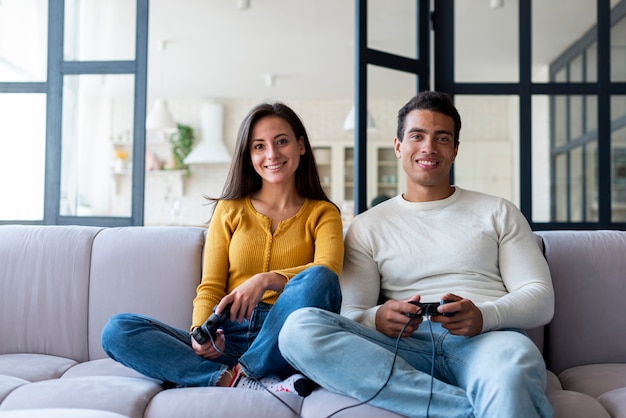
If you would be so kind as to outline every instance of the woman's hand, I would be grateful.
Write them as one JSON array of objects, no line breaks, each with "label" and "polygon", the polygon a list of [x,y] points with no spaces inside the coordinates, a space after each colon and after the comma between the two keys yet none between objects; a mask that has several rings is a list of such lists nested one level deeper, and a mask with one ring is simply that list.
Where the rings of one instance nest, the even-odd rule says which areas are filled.
[{"label": "woman's hand", "polygon": [[192,347],[195,353],[200,356],[207,359],[212,360],[217,358],[221,356],[225,347],[225,337],[222,329],[218,329],[214,338],[213,342],[209,339],[208,341],[201,345],[191,336]]},{"label": "woman's hand", "polygon": [[222,298],[216,311],[221,313],[226,306],[231,303],[230,314],[230,320],[233,321],[241,322],[245,319],[249,320],[255,308],[262,297],[266,290],[282,291],[286,283],[286,278],[278,273],[270,272],[263,272],[253,276],[231,292]]}]

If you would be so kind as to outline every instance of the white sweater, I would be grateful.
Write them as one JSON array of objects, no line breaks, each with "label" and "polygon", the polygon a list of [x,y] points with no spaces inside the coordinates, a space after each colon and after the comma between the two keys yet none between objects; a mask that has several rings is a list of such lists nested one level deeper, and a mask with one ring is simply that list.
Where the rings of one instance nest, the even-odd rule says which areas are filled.
[{"label": "white sweater", "polygon": [[455,187],[455,192],[446,199],[428,202],[408,202],[399,195],[380,204],[357,216],[351,224],[346,234],[344,267],[340,278],[343,296],[341,314],[375,329],[375,315],[379,306],[379,298],[405,300],[418,293],[422,302],[438,302],[445,293],[453,293],[473,301],[481,310],[483,317],[483,332],[505,328],[529,329],[546,324],[551,320],[554,309],[554,295],[549,269],[526,219],[512,203],[504,199]]}]

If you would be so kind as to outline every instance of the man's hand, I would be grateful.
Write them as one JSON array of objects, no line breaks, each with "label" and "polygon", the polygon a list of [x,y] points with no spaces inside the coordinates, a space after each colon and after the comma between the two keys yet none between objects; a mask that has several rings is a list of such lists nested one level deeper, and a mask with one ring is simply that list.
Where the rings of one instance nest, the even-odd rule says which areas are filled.
[{"label": "man's hand", "polygon": [[442,300],[451,301],[439,307],[438,310],[441,313],[455,314],[451,316],[437,315],[430,318],[433,323],[439,323],[452,334],[461,336],[470,337],[480,334],[482,332],[483,322],[482,313],[471,300],[462,298],[454,294],[448,293],[442,297]]},{"label": "man's hand", "polygon": [[[405,301],[388,300],[377,310],[375,320],[376,329],[380,332],[390,337],[396,338],[404,326],[410,321],[402,334],[402,337],[409,337],[419,326],[424,320],[418,307],[407,302],[412,301],[419,301],[420,297],[417,295]],[[417,314],[413,319],[409,316],[414,314]]]},{"label": "man's hand", "polygon": [[200,356],[204,358],[212,360],[218,358],[222,353],[225,347],[225,337],[222,329],[218,329],[215,336],[213,343],[209,340],[201,345],[191,336],[192,347],[195,353]]}]

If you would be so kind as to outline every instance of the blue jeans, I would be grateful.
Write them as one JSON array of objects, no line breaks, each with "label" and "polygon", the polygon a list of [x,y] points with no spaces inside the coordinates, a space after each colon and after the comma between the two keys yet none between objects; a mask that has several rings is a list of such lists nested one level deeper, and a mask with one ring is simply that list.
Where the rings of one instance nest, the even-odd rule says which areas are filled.
[{"label": "blue jeans", "polygon": [[215,360],[209,360],[194,354],[188,330],[179,329],[142,315],[126,313],[116,315],[109,319],[102,332],[102,345],[105,352],[113,359],[151,378],[184,386],[214,386],[224,372],[239,362],[247,375],[258,378],[271,374],[283,378],[296,372],[291,365],[287,363],[278,350],[278,334],[285,320],[291,312],[303,307],[315,307],[335,312],[339,311],[341,303],[341,294],[337,275],[325,267],[313,266],[293,277],[287,284],[274,305],[259,304],[250,319],[239,323],[226,320],[222,325],[226,339],[225,353]]},{"label": "blue jeans", "polygon": [[[553,411],[545,395],[546,381],[545,364],[539,351],[530,339],[521,332],[510,330],[488,332],[469,338],[451,335],[440,324],[425,322],[409,337],[400,339],[398,353],[390,380],[370,404],[409,417],[427,417],[446,417],[524,417],[552,417]],[[326,389],[364,401],[370,399],[383,385],[391,371],[397,340],[339,315],[305,307],[293,313],[285,323],[279,337],[279,346],[284,357],[296,368]]]}]

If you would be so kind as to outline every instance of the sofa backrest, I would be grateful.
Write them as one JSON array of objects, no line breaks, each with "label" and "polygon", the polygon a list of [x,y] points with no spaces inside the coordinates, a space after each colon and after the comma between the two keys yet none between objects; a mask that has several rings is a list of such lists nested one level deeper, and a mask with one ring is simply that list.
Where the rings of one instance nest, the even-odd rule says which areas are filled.
[{"label": "sofa backrest", "polygon": [[101,330],[110,316],[120,312],[133,312],[148,315],[184,329],[190,328],[192,302],[201,279],[202,259],[205,237],[205,227],[133,227],[111,228],[72,226],[2,225],[0,229],[0,354],[17,353],[32,353],[53,355],[72,359],[79,362],[106,357],[101,347]]},{"label": "sofa backrest", "polygon": [[89,277],[92,243],[102,227],[2,225],[0,229],[0,354],[15,353],[31,353],[55,355],[80,361],[87,360],[88,305]]},{"label": "sofa backrest", "polygon": [[[542,353],[544,349],[545,333],[545,326],[525,330],[530,338],[537,346]],[[539,248],[542,252],[544,251],[542,238],[539,235],[535,234],[536,241]]]},{"label": "sofa backrest", "polygon": [[89,359],[106,358],[101,346],[101,331],[108,318],[116,313],[129,312],[144,314],[179,328],[188,329],[191,323],[192,302],[201,279],[202,259],[205,237],[205,229],[198,227],[125,227],[121,228],[108,228],[101,231],[93,242],[93,247],[89,296]]},{"label": "sofa backrest", "polygon": [[[106,357],[101,348],[100,335],[103,326],[111,315],[121,312],[134,312],[147,315],[184,329],[189,327],[194,296],[201,277],[205,229],[198,227],[134,227],[110,228],[75,226],[49,226],[1,225],[0,230],[0,354],[15,353],[37,353],[55,355],[81,361]],[[548,368],[556,373],[573,366],[594,363],[626,362],[626,336],[622,323],[626,310],[623,299],[626,294],[626,231],[542,231],[535,232],[550,267],[556,298],[554,318],[548,326],[530,331],[530,336],[543,351]]]},{"label": "sofa backrest", "polygon": [[567,368],[587,364],[601,363],[626,362],[626,335],[624,323],[626,316],[626,305],[623,300],[626,295],[626,231],[544,231],[536,233],[543,238],[544,253],[549,265],[555,292],[555,316],[547,327],[544,354],[548,368],[557,374]]}]

